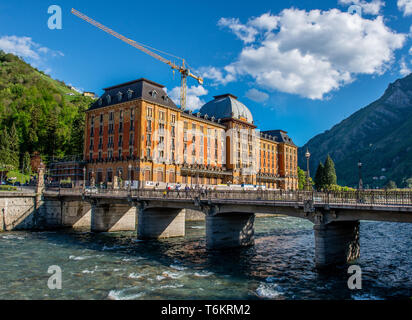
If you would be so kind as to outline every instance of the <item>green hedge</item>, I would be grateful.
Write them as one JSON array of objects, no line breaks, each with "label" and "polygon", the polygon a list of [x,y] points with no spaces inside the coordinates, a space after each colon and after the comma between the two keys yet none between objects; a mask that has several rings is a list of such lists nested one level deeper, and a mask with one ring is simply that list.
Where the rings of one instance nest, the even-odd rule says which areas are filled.
[{"label": "green hedge", "polygon": [[17,187],[8,185],[0,185],[0,191],[16,191],[17,189]]}]

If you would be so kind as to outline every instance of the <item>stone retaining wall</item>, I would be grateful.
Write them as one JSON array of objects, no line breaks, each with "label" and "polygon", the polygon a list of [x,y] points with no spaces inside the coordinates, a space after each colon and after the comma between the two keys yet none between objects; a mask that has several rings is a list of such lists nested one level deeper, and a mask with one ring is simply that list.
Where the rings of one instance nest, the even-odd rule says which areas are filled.
[{"label": "stone retaining wall", "polygon": [[34,224],[34,214],[36,202],[36,197],[32,194],[30,194],[2,192],[0,195],[0,231],[7,231],[23,229],[29,229],[33,228]]}]

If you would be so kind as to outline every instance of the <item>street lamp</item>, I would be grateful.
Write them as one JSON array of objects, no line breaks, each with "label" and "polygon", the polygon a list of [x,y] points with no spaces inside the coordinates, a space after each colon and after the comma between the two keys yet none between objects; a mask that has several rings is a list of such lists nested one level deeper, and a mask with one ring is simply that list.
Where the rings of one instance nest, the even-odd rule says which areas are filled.
[{"label": "street lamp", "polygon": [[83,167],[83,191],[85,190],[86,184],[86,167]]},{"label": "street lamp", "polygon": [[128,172],[129,170],[128,176],[129,176],[128,178],[129,182],[128,187],[128,191],[130,194],[131,190],[131,174],[132,166],[130,163],[128,166]]},{"label": "street lamp", "polygon": [[359,159],[358,163],[359,175],[359,180],[358,189],[361,190],[363,189],[362,172],[362,167],[363,165],[361,161]]},{"label": "street lamp", "polygon": [[307,150],[305,154],[305,158],[307,159],[307,183],[306,181],[307,185],[307,190],[308,190],[312,189],[310,187],[310,169],[309,162],[311,154],[310,153],[307,147]]},{"label": "street lamp", "polygon": [[91,173],[90,186],[93,187],[95,187],[95,176],[94,171],[92,168]]}]

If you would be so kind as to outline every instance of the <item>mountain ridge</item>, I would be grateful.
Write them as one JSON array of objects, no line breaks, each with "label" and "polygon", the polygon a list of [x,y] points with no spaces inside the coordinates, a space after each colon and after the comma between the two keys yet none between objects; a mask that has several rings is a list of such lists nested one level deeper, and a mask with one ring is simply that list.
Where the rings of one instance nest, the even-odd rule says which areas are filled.
[{"label": "mountain ridge", "polygon": [[315,136],[299,149],[299,165],[306,170],[304,154],[307,147],[312,154],[310,163],[311,171],[314,175],[319,162],[324,160],[329,153],[335,162],[339,185],[356,186],[359,180],[357,163],[360,159],[363,164],[362,171],[364,183],[370,187],[381,187],[386,184],[388,180],[394,180],[400,187],[406,179],[412,177],[412,74],[409,75],[390,84],[380,98],[355,112],[350,116],[323,133]]}]

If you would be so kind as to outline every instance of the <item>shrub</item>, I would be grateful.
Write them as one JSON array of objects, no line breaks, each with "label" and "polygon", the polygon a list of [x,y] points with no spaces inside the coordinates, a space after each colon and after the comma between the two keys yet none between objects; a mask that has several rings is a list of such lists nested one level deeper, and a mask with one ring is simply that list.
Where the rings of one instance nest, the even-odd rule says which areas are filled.
[{"label": "shrub", "polygon": [[0,191],[16,191],[17,189],[17,187],[8,185],[0,185]]}]

